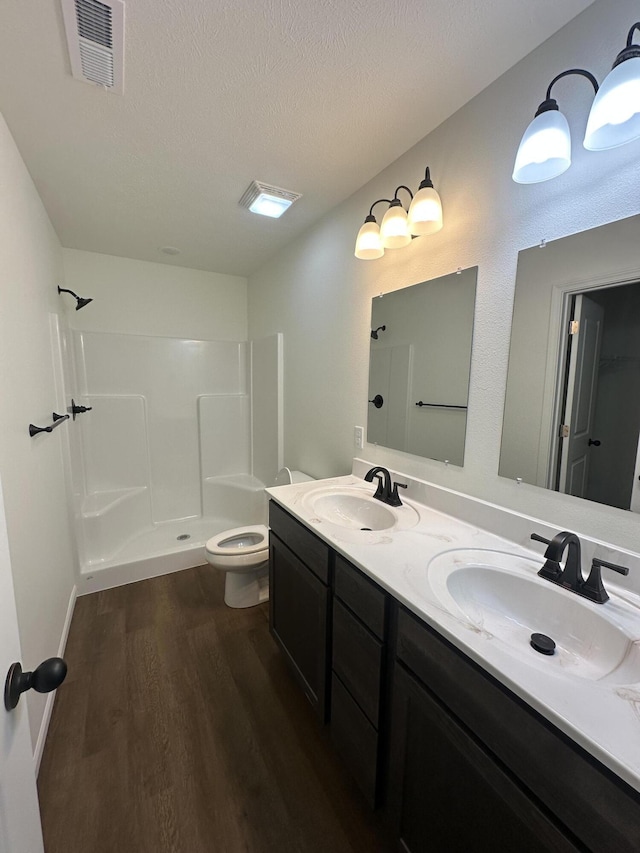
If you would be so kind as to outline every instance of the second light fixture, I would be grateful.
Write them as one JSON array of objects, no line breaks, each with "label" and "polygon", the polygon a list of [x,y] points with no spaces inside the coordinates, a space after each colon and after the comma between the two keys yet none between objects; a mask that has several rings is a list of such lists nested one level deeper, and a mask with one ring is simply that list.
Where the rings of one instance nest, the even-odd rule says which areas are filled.
[{"label": "second light fixture", "polygon": [[572,68],[557,75],[550,83],[545,98],[523,136],[517,153],[512,177],[515,182],[526,184],[542,182],[561,175],[571,165],[571,140],[568,122],[551,95],[553,86],[563,78],[573,75],[585,77],[593,86],[595,97],[589,113],[583,145],[588,150],[599,151],[617,147],[640,138],[640,45],[632,43],[640,27],[640,22],[636,22],[629,30],[625,47],[618,54],[611,70],[600,87],[594,75],[584,69]]},{"label": "second light fixture", "polygon": [[[373,203],[356,240],[355,256],[360,259],[376,259],[382,256],[386,248],[400,248],[409,244],[413,236],[421,236],[435,233],[443,227],[443,217],[441,200],[431,181],[429,166],[425,171],[425,177],[415,195],[404,185],[397,186],[393,199],[379,199]],[[372,209],[380,203],[389,204],[379,227]],[[405,190],[412,199],[407,211],[398,197],[399,190]]]}]

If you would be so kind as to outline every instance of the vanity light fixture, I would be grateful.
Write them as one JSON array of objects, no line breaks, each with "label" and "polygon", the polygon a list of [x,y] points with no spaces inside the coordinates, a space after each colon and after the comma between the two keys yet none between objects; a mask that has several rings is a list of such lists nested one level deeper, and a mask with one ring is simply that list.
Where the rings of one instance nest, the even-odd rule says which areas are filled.
[{"label": "vanity light fixture", "polygon": [[253,180],[239,201],[240,206],[247,208],[252,212],[273,218],[278,218],[296,201],[301,198],[301,194],[264,184]]},{"label": "vanity light fixture", "polygon": [[[355,251],[355,256],[360,259],[376,259],[383,256],[385,248],[400,248],[409,244],[413,236],[419,236],[436,233],[443,227],[443,217],[441,200],[431,181],[429,166],[425,171],[425,176],[415,196],[407,186],[401,185],[396,188],[393,199],[378,199],[372,204],[368,215],[357,236]],[[379,227],[373,213],[373,209],[379,202],[389,205]],[[407,211],[398,197],[399,190],[404,190],[409,194],[411,201]]]},{"label": "vanity light fixture", "polygon": [[571,163],[571,144],[568,124],[551,95],[552,86],[563,77],[576,74],[586,77],[594,87],[595,97],[590,110],[583,144],[586,149],[595,151],[613,148],[640,138],[640,45],[634,45],[633,41],[636,31],[640,31],[640,22],[636,22],[629,30],[625,47],[617,56],[612,69],[600,88],[592,73],[581,69],[570,69],[556,76],[548,87],[546,99],[539,107],[535,117],[525,132],[517,153],[512,178],[519,183],[536,183],[556,177],[568,169]]},{"label": "vanity light fixture", "polygon": [[556,76],[549,85],[545,99],[539,106],[534,118],[523,135],[516,157],[512,177],[515,182],[524,184],[537,183],[557,177],[568,169],[571,164],[571,142],[569,126],[566,118],[559,110],[557,101],[551,97],[551,90],[555,83],[568,75],[580,75],[586,77],[592,84],[597,95],[598,89],[597,79],[589,72],[582,69],[569,69]]},{"label": "vanity light fixture", "polygon": [[630,29],[627,38],[626,47],[618,54],[611,70],[605,79],[597,94],[590,111],[584,141],[585,148],[592,150],[604,150],[616,147],[639,138],[640,134],[640,45],[634,45],[633,40],[636,30],[640,31],[640,22],[636,22]]}]

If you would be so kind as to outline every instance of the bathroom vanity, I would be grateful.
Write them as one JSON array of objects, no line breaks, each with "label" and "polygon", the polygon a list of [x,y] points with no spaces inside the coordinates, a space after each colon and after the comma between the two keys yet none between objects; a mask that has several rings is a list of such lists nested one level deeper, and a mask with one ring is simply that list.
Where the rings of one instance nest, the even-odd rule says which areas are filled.
[{"label": "bathroom vanity", "polygon": [[[413,561],[438,566],[438,552],[447,554],[463,544],[504,556],[507,547],[535,565],[533,554],[477,527],[407,501],[404,510],[418,512],[421,519],[410,528],[369,530],[333,523],[331,514],[321,515],[316,497],[334,486],[352,502],[339,505],[344,514],[370,511],[356,500],[358,488],[368,501],[373,490],[356,477],[270,490],[271,560],[271,630],[321,721],[327,724],[336,748],[371,806],[382,808],[393,846],[402,851],[491,849],[527,851],[640,850],[640,776],[600,760],[612,750],[592,733],[616,726],[619,746],[631,756],[629,764],[638,760],[640,691],[620,686],[628,680],[626,671],[599,678],[631,714],[617,719],[599,684],[590,708],[587,703],[591,676],[562,678],[562,671],[549,675],[534,656],[519,664],[517,656],[505,654],[489,631],[448,612],[427,596],[421,599]],[[572,727],[571,713],[576,694],[585,719],[593,717],[591,731],[577,712],[579,730]],[[386,524],[374,504],[371,524]],[[540,699],[533,695],[534,687],[551,682]]]}]

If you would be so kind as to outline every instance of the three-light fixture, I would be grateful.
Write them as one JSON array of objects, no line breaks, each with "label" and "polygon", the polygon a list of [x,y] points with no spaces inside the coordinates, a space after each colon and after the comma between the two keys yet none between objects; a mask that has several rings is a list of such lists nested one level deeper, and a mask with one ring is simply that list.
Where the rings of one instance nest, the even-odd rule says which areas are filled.
[{"label": "three-light fixture", "polygon": [[518,149],[512,177],[518,183],[536,183],[556,177],[568,169],[571,163],[571,143],[569,127],[565,116],[559,111],[557,101],[551,97],[552,87],[561,79],[570,75],[580,75],[588,79],[594,87],[595,95],[587,123],[583,144],[586,149],[594,151],[610,149],[640,138],[640,45],[634,45],[633,40],[636,30],[640,31],[640,22],[636,22],[629,31],[625,48],[617,56],[612,69],[600,87],[591,72],[580,69],[570,69],[557,75],[548,86],[545,100],[540,105],[534,119],[525,132]]},{"label": "three-light fixture", "polygon": [[[404,185],[397,186],[393,199],[378,199],[373,203],[356,239],[355,256],[360,259],[376,259],[382,257],[386,248],[400,248],[409,244],[413,236],[429,235],[438,232],[443,226],[443,217],[441,200],[431,181],[429,166],[425,171],[425,176],[415,195]],[[380,203],[389,205],[379,227],[372,209]],[[407,210],[397,196],[400,190],[406,191],[412,199]]]}]

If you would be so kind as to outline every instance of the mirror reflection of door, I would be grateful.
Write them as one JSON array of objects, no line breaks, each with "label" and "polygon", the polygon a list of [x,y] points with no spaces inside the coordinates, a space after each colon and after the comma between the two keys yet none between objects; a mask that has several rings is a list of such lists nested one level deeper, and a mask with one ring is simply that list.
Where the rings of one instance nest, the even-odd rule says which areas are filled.
[{"label": "mirror reflection of door", "polygon": [[564,404],[560,409],[560,422],[556,435],[560,445],[556,487],[563,492],[632,511],[640,511],[639,467],[640,407],[640,285],[632,284],[586,291],[568,296],[572,303],[572,327],[569,331],[567,363],[561,392]]},{"label": "mirror reflection of door", "polygon": [[603,308],[586,295],[580,294],[572,298],[574,305],[570,342],[564,412],[562,420],[562,451],[560,455],[559,491],[580,497],[587,497],[589,463],[594,440],[591,436],[594,424],[597,396],[598,370],[604,314]]}]

